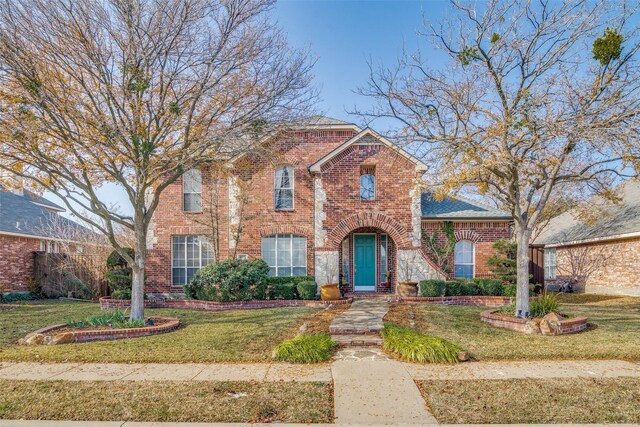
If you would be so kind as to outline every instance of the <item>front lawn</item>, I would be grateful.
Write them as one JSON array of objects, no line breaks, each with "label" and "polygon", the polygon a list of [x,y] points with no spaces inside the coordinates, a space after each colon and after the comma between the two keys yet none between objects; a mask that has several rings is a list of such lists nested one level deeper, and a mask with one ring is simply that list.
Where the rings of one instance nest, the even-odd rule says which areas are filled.
[{"label": "front lawn", "polygon": [[161,382],[89,381],[22,381],[0,380],[0,419],[41,419],[50,420],[119,421],[226,422],[243,422],[332,423],[332,402],[330,385],[325,383],[297,383],[293,382],[279,383],[175,381]]},{"label": "front lawn", "polygon": [[164,334],[141,338],[51,346],[16,346],[17,340],[28,333],[48,325],[64,323],[66,319],[83,319],[101,312],[98,304],[69,301],[43,300],[19,304],[17,308],[0,312],[0,360],[58,362],[68,361],[129,363],[136,362],[177,363],[200,362],[250,362],[269,361],[274,347],[283,340],[294,337],[303,323],[315,315],[321,309],[309,307],[299,307],[213,312],[191,310],[147,309],[145,314],[180,318],[182,325],[178,330]]},{"label": "front lawn", "polygon": [[640,423],[640,378],[612,378],[602,379],[580,378],[563,379],[514,379],[508,380],[428,381],[418,382],[419,387],[438,422],[450,424],[469,424],[592,423]]},{"label": "front lawn", "polygon": [[419,303],[410,305],[401,303],[393,304],[386,319],[406,326],[414,310],[416,328],[419,332],[444,338],[470,352],[471,356],[478,360],[489,360],[512,359],[524,360],[568,358],[573,359],[603,359],[610,358],[640,360],[640,298],[575,295],[561,296],[561,311],[570,313],[577,316],[586,316],[589,320],[589,329],[581,333],[554,337],[550,336],[528,335],[491,326],[480,320],[479,313],[487,308],[480,307],[445,306]]}]

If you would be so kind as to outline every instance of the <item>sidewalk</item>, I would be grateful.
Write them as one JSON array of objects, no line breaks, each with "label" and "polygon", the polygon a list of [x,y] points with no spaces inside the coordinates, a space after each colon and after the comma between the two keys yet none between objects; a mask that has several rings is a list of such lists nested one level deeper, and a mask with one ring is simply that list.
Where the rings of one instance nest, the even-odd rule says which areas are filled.
[{"label": "sidewalk", "polygon": [[[248,364],[125,364],[0,362],[0,379],[23,380],[126,381],[281,381],[308,382],[333,382],[336,364],[302,365],[280,363]],[[565,378],[588,377],[595,378],[640,377],[640,363],[617,360],[559,360],[555,361],[537,361],[471,362],[454,365],[426,365],[398,362],[414,380],[435,380],[442,379],[461,380],[484,379],[539,378]],[[367,380],[376,375],[376,370],[363,373],[363,379]],[[386,361],[387,357],[377,357],[368,357],[368,360]],[[367,358],[354,358],[354,363],[363,363]],[[351,350],[356,353],[367,350]],[[349,353],[345,350],[339,353]]]}]

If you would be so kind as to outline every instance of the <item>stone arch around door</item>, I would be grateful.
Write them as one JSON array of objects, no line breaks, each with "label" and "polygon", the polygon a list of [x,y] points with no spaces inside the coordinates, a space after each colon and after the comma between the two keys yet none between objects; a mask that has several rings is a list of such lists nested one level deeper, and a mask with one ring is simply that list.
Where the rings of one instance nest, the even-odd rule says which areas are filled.
[{"label": "stone arch around door", "polygon": [[326,247],[337,249],[341,244],[343,239],[354,230],[362,228],[376,228],[381,230],[388,234],[394,242],[398,249],[408,249],[413,248],[410,234],[405,227],[401,225],[398,221],[386,215],[379,213],[370,213],[366,212],[353,215],[340,221],[326,236]]}]

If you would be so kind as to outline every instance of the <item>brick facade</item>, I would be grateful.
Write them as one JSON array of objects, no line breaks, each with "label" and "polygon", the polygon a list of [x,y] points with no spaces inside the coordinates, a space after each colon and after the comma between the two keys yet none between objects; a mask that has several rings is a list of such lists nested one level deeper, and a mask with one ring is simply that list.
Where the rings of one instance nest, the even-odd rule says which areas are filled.
[{"label": "brick facade", "polygon": [[40,250],[40,239],[34,238],[20,237],[0,234],[0,290],[5,292],[10,291],[28,291],[27,282],[34,277],[34,251]]},{"label": "brick facade", "polygon": [[[178,180],[163,193],[153,221],[147,264],[147,291],[153,293],[180,293],[183,287],[171,285],[171,237],[177,235],[211,235],[208,206],[217,205],[218,260],[243,255],[252,258],[261,258],[261,238],[275,234],[291,234],[307,237],[307,274],[316,276],[318,283],[337,281],[342,258],[342,241],[352,237],[355,231],[376,233],[377,259],[376,277],[379,283],[380,274],[378,242],[382,234],[387,234],[389,243],[389,267],[393,282],[400,280],[398,264],[412,258],[416,264],[419,278],[442,277],[420,244],[420,179],[424,171],[415,161],[369,131],[359,132],[350,125],[342,128],[290,132],[275,139],[268,144],[269,159],[256,152],[234,162],[229,178],[214,179],[217,175],[206,168],[202,169],[202,195],[203,213],[190,213],[182,211],[182,181]],[[492,251],[490,244],[498,238],[508,237],[509,229],[505,222],[456,223],[456,230],[475,232],[478,273],[487,274],[486,259]],[[274,209],[274,172],[284,164],[294,169],[294,208],[286,211]],[[364,166],[375,175],[375,200],[360,200],[360,174]],[[353,247],[350,243],[349,266],[353,266]],[[378,292],[393,290],[376,283]],[[241,230],[237,244],[233,236],[238,226]],[[353,289],[349,283],[343,286],[346,291]],[[335,279],[329,277],[335,267]],[[429,223],[423,223],[421,227],[429,227]]]},{"label": "brick facade", "polygon": [[574,289],[591,293],[631,295],[640,296],[640,271],[637,267],[640,263],[640,238],[625,239],[604,241],[587,244],[558,247],[556,249],[556,280],[545,279],[545,285],[552,288],[574,277],[576,282]]}]

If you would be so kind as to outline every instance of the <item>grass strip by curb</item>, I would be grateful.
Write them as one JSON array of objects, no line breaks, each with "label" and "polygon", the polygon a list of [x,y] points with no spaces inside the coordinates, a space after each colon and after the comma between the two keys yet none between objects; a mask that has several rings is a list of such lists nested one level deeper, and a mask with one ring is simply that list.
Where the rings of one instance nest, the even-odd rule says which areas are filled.
[{"label": "grass strip by curb", "polygon": [[257,422],[332,423],[332,401],[330,385],[325,383],[279,383],[183,381],[31,381],[0,380],[0,419],[34,419],[100,421],[147,421],[252,423]]},{"label": "grass strip by curb", "polygon": [[395,353],[403,360],[411,362],[424,363],[458,363],[458,358],[459,346],[451,343],[439,337],[424,335],[412,329],[398,326],[386,322],[381,334],[384,339],[384,348]]},{"label": "grass strip by curb", "polygon": [[284,341],[276,346],[274,350],[274,359],[280,361],[285,361],[295,363],[318,363],[328,360],[332,355],[335,344],[329,335],[325,333],[319,334],[304,334],[292,339]]}]

